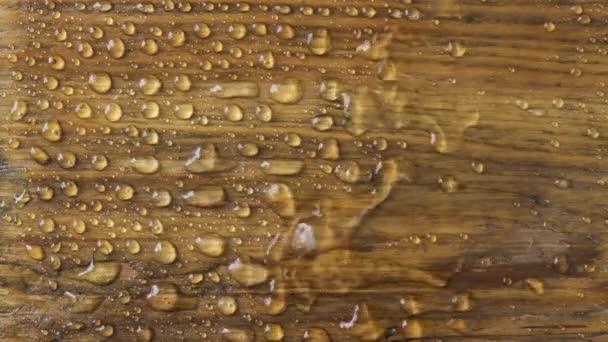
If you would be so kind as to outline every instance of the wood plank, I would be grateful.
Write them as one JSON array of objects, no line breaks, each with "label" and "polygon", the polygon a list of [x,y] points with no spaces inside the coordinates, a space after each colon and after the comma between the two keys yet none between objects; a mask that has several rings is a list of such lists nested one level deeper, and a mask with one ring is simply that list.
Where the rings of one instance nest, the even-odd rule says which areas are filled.
[{"label": "wood plank", "polygon": [[606,246],[608,164],[606,98],[606,2],[589,0],[498,0],[264,1],[260,2],[183,0],[5,0],[0,3],[0,253],[0,341],[8,341],[383,341],[607,341]]}]

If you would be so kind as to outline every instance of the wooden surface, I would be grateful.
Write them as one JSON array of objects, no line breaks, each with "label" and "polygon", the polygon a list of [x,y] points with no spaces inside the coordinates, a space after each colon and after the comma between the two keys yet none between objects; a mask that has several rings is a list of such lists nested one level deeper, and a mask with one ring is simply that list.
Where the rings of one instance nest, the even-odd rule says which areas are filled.
[{"label": "wooden surface", "polygon": [[265,341],[437,340],[446,341],[608,341],[606,245],[608,228],[606,74],[608,8],[603,0],[462,0],[222,2],[184,1],[4,0],[0,2],[0,118],[0,341]]}]

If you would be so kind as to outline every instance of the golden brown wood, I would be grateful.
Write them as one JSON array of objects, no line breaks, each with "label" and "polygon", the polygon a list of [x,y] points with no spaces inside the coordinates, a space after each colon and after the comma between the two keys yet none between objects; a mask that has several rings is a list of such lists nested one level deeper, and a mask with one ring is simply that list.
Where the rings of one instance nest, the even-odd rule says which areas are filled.
[{"label": "golden brown wood", "polygon": [[606,341],[606,240],[607,208],[604,199],[607,185],[606,44],[605,24],[608,13],[605,1],[475,0],[290,1],[268,2],[177,0],[4,0],[0,2],[1,119],[0,140],[0,341],[276,341],[424,340],[459,341]]}]

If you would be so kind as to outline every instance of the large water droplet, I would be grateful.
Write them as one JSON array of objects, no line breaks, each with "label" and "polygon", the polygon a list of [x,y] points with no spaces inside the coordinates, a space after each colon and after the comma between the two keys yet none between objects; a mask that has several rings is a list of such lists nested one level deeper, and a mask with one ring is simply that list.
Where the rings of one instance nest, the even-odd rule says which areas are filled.
[{"label": "large water droplet", "polygon": [[280,184],[276,184],[272,184],[265,189],[265,195],[266,199],[270,206],[272,210],[280,216],[285,217],[293,217],[296,212],[296,205],[293,193],[287,184]]},{"label": "large water droplet", "polygon": [[264,266],[257,264],[248,263],[244,263],[239,259],[235,259],[228,267],[229,272],[232,278],[244,286],[250,287],[264,283],[268,279],[269,275],[268,270]]},{"label": "large water droplet", "polygon": [[308,34],[306,40],[309,48],[312,53],[319,56],[324,55],[328,52],[331,47],[331,39],[328,30],[324,28],[320,28],[311,33]]},{"label": "large water droplet", "polygon": [[137,157],[130,160],[131,167],[137,172],[143,174],[152,174],[156,172],[160,169],[160,162],[153,156],[143,156],[141,157]]},{"label": "large water droplet", "polygon": [[120,263],[114,262],[102,262],[92,261],[86,269],[78,274],[78,277],[96,285],[107,285],[113,282],[118,276],[120,272],[121,268]]},{"label": "large water droplet", "polygon": [[202,253],[208,256],[213,257],[217,257],[222,255],[226,247],[226,243],[225,239],[215,234],[207,234],[196,238],[194,244],[197,249]]},{"label": "large water droplet", "polygon": [[196,308],[198,304],[197,299],[184,296],[180,293],[175,285],[171,284],[155,284],[151,286],[150,291],[146,297],[147,301],[151,308],[157,311],[168,312],[182,310],[191,310]]},{"label": "large water droplet", "polygon": [[187,191],[182,197],[186,204],[202,208],[215,207],[224,205],[225,201],[225,194],[224,189],[220,186],[205,186],[195,190]]},{"label": "large water droplet", "polygon": [[51,142],[58,142],[62,137],[62,128],[58,120],[52,119],[47,121],[43,124],[41,132],[44,139]]},{"label": "large water droplet", "polygon": [[270,85],[270,97],[275,101],[284,104],[293,104],[298,102],[303,96],[303,87],[299,80],[293,79],[287,79],[282,82],[278,83],[274,83]]},{"label": "large water droplet", "polygon": [[91,88],[96,92],[101,94],[105,94],[111,89],[112,85],[112,81],[111,77],[108,73],[102,72],[93,73],[89,74],[88,79],[88,83]]},{"label": "large water droplet", "polygon": [[174,244],[168,240],[164,240],[156,243],[154,247],[154,258],[155,260],[164,264],[171,264],[176,260],[177,256],[177,250]]}]

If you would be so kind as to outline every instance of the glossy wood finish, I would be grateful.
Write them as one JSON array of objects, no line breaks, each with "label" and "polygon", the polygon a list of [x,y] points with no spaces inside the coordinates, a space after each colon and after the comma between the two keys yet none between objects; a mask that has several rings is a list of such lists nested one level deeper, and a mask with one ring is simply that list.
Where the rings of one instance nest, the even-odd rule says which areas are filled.
[{"label": "glossy wood finish", "polygon": [[0,340],[5,341],[276,341],[425,340],[460,341],[606,341],[606,176],[606,22],[608,14],[605,1],[460,0],[224,2],[182,1],[5,0],[0,3],[1,106],[0,147]]}]

